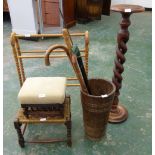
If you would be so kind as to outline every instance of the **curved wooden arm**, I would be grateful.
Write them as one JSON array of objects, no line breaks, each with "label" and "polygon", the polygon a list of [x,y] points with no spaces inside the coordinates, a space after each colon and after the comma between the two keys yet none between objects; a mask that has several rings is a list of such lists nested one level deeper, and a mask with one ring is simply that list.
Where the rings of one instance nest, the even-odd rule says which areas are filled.
[{"label": "curved wooden arm", "polygon": [[54,50],[59,48],[63,49],[66,53],[70,61],[71,61],[71,55],[67,47],[63,46],[65,45],[55,44],[57,45],[50,46],[47,50],[45,56],[45,65],[48,66],[50,65],[49,57],[50,53],[54,51]]}]

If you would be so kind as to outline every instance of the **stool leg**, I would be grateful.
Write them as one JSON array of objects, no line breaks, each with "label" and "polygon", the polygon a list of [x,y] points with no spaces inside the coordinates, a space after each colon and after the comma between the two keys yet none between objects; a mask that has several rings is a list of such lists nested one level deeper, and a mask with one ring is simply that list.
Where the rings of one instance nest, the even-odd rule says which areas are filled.
[{"label": "stool leg", "polygon": [[18,138],[18,142],[21,148],[22,146],[22,148],[26,145],[23,143],[25,143],[23,135],[21,130],[21,126],[22,124],[17,120],[18,121],[14,121],[14,126],[17,132]]},{"label": "stool leg", "polygon": [[71,124],[72,124],[71,120],[68,120],[65,124],[67,128],[67,144],[70,148],[72,146],[71,133]]}]

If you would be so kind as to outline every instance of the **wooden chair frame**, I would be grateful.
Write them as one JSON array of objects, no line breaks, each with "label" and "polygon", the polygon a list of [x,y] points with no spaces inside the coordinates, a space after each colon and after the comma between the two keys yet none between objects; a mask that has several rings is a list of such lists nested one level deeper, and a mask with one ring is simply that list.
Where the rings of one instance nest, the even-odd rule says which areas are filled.
[{"label": "wooden chair frame", "polygon": [[[30,114],[31,115],[27,117],[29,114],[25,109],[25,107],[21,107],[18,112],[16,118],[15,122],[14,120],[14,125],[18,135],[18,140],[20,147],[24,147],[26,142],[31,143],[48,143],[55,142],[64,141],[64,139],[58,139],[38,140],[34,140],[30,141],[24,139],[24,133],[28,124],[45,123],[54,123],[65,124],[67,128],[67,142],[68,146],[72,146],[71,135],[71,118],[70,105],[71,103],[70,96],[66,96],[64,104],[64,115],[60,117],[61,116],[53,118],[51,113],[49,116],[49,112],[45,110],[46,111],[41,111],[42,115],[47,115],[48,117],[43,122],[39,115],[35,115],[30,112]],[[26,79],[25,72],[24,73],[23,59],[39,58],[44,58],[45,60],[51,58],[61,58],[68,57],[72,64],[70,55],[66,55],[68,54],[68,50],[65,46],[61,45],[54,45],[54,51],[53,49],[52,51],[50,46],[48,50],[36,50],[22,51],[19,44],[19,39],[28,38],[32,37],[33,38],[49,37],[47,38],[56,37],[63,37],[63,34],[44,34],[24,35],[19,35],[15,33],[11,33],[11,43],[17,71],[20,84],[21,88]],[[73,36],[84,36],[85,40],[85,48],[80,51],[85,59],[85,67],[87,75],[88,73],[88,55],[89,47],[88,49],[89,43],[89,39],[88,32],[84,32],[86,33],[75,33],[70,35]],[[65,54],[53,55],[47,54],[48,51],[51,52],[55,52],[60,53],[65,52]],[[77,78],[75,77],[68,77],[67,80],[77,80]],[[79,86],[79,84],[67,84],[67,86]],[[33,109],[33,107],[35,105],[31,105]]]},{"label": "wooden chair frame", "polygon": [[[45,58],[45,54],[46,50],[34,50],[24,51],[20,49],[19,39],[30,38],[42,38],[42,37],[46,38],[59,37],[63,37],[63,34],[40,34],[24,35],[20,35],[13,32],[11,35],[11,43],[13,51],[14,59],[15,59],[16,67],[19,79],[20,85],[21,87],[26,78],[23,63],[23,59],[44,58]],[[89,38],[88,31],[84,32],[86,33],[73,33],[69,35],[74,36],[80,37],[80,36],[84,37],[85,41],[85,47],[84,49],[80,49],[81,55],[83,58],[84,56],[84,64],[87,75],[88,73],[88,63],[89,45]],[[65,54],[61,54],[65,51],[62,49],[57,49],[53,51],[56,53],[61,53],[56,55],[50,55],[50,58],[64,58],[68,56]],[[79,86],[79,84],[75,83],[67,83],[67,86]],[[75,77],[68,77],[67,80],[77,80],[77,78]]]}]

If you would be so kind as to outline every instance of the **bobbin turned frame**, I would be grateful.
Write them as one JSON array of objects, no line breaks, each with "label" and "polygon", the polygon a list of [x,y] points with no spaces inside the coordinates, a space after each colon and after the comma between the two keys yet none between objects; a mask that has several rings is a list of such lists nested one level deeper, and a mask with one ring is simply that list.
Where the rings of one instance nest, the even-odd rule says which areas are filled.
[{"label": "bobbin turned frame", "polygon": [[112,123],[120,123],[124,121],[128,118],[128,113],[127,109],[123,106],[119,104],[119,100],[120,90],[122,86],[122,82],[123,78],[121,74],[124,72],[124,68],[123,65],[125,62],[125,56],[124,56],[127,51],[127,48],[126,43],[128,42],[129,38],[129,34],[128,27],[129,27],[131,23],[130,20],[130,16],[132,13],[136,13],[143,12],[144,10],[144,8],[140,6],[136,5],[133,5],[122,4],[118,5],[112,6],[111,10],[116,12],[120,12],[122,16],[122,21],[120,22],[120,26],[121,30],[119,32],[117,36],[117,42],[116,57],[114,62],[115,64],[113,72],[114,72],[114,76],[113,76],[112,80],[116,87],[116,91],[113,103],[109,117],[109,122]]},{"label": "bobbin turned frame", "polygon": [[[12,33],[11,36],[11,43],[13,51],[14,59],[15,59],[16,67],[19,79],[20,85],[21,87],[26,78],[24,70],[23,61],[23,59],[38,59],[43,58],[44,60],[45,56],[46,50],[21,50],[20,48],[19,39],[28,38],[43,38],[41,37],[48,38],[52,38],[59,37],[63,38],[63,34],[41,34],[25,35],[19,35],[15,33]],[[84,32],[86,33],[73,33],[69,34],[72,36],[79,37],[84,37],[84,48],[82,49],[80,49],[81,55],[84,59],[84,66],[87,74],[88,76],[88,64],[89,46],[89,38],[88,31]],[[50,58],[66,58],[67,56],[63,49],[57,49],[52,52],[57,54],[55,55],[50,55]],[[68,76],[67,81],[74,81],[78,79],[75,77],[69,77]],[[77,83],[67,83],[67,86],[79,86],[79,84]]]},{"label": "bobbin turned frame", "polygon": [[[56,142],[67,141],[68,146],[72,146],[71,135],[71,118],[70,105],[71,103],[70,96],[66,96],[63,105],[63,107],[58,105],[58,107],[57,106],[53,105],[33,105],[35,104],[22,105],[17,114],[16,120],[14,122],[14,126],[17,132],[18,136],[18,141],[20,146],[23,147],[25,146],[25,143],[49,143]],[[64,58],[66,57],[71,58],[68,54],[68,49],[63,45],[54,45],[54,50],[52,50],[52,53],[57,53],[57,55],[46,55],[49,49],[51,53],[51,47],[47,50],[37,50],[21,51],[18,39],[28,37],[38,38],[45,37],[63,37],[63,34],[36,34],[28,36],[22,35],[18,35],[12,32],[11,37],[11,43],[17,71],[19,79],[20,84],[21,88],[23,84],[26,79],[23,62],[22,60],[25,59],[41,58],[45,59],[45,56],[49,61],[49,58]],[[29,141],[24,139],[24,135],[26,128],[28,124],[36,124],[39,123],[48,123],[65,124],[65,125],[67,129],[67,139],[57,139],[37,140],[33,140]],[[81,53],[82,51],[82,56],[83,58],[84,56],[86,73],[88,74],[88,60],[89,40],[88,31],[84,32],[86,33],[75,33],[70,35],[73,36],[84,36],[85,44],[85,48],[80,51]],[[67,86],[78,86],[80,85],[76,83],[70,84],[68,82]],[[77,78],[75,77],[68,77],[67,80],[77,80]],[[41,121],[43,116],[45,120]],[[55,111],[55,108],[58,109],[58,111]],[[59,54],[61,53],[66,53],[64,54]]]}]

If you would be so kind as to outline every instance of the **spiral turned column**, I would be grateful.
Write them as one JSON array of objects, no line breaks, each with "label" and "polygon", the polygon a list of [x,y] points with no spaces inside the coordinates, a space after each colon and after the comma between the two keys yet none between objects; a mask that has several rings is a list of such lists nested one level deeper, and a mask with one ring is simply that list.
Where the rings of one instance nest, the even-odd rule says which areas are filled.
[{"label": "spiral turned column", "polygon": [[119,104],[119,100],[120,90],[122,86],[122,79],[123,81],[122,73],[124,72],[124,68],[123,65],[125,62],[126,61],[125,54],[127,52],[127,48],[126,43],[128,42],[129,38],[129,33],[128,28],[130,25],[131,24],[130,19],[130,15],[133,13],[143,12],[144,10],[144,8],[140,6],[134,5],[129,5],[122,4],[118,5],[112,6],[111,10],[118,12],[120,12],[122,16],[122,20],[120,23],[120,28],[121,28],[117,36],[117,44],[116,53],[116,57],[114,61],[115,66],[113,70],[114,74],[112,80],[116,87],[116,90],[114,99],[113,103],[109,117],[109,122],[112,123],[120,123],[124,121],[128,118],[128,113],[127,109],[123,106]]}]

